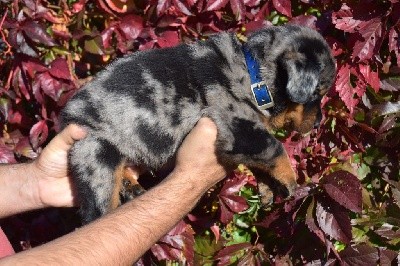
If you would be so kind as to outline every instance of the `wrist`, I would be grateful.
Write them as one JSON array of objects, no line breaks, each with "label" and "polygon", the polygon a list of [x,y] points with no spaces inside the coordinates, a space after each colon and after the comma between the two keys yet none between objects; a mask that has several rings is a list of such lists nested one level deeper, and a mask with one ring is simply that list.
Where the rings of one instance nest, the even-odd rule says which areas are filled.
[{"label": "wrist", "polygon": [[183,179],[180,181],[190,184],[193,190],[198,190],[204,193],[205,192],[212,187],[226,176],[226,173],[223,167],[219,165],[205,169],[201,167],[176,167],[168,178]]},{"label": "wrist", "polygon": [[4,190],[0,195],[0,218],[27,211],[43,207],[38,199],[38,190],[37,183],[31,163],[26,164],[21,164],[5,165],[0,167],[0,187]]},{"label": "wrist", "polygon": [[42,208],[46,207],[41,200],[39,190],[39,185],[38,170],[36,166],[35,161],[21,165],[22,168],[21,171],[22,174],[21,179],[23,183],[20,188],[21,202],[23,199],[27,206],[30,210]]}]

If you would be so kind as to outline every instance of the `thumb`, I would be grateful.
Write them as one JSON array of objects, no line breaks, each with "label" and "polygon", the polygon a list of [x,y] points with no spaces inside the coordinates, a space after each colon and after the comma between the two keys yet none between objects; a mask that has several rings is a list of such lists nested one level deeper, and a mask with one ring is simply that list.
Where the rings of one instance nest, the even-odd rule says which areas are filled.
[{"label": "thumb", "polygon": [[74,143],[76,141],[84,138],[87,134],[86,130],[84,128],[74,124],[70,124],[72,125],[69,125],[58,134],[53,139],[49,144],[48,146],[51,147],[56,147],[59,149],[65,150],[65,151],[69,150]]}]

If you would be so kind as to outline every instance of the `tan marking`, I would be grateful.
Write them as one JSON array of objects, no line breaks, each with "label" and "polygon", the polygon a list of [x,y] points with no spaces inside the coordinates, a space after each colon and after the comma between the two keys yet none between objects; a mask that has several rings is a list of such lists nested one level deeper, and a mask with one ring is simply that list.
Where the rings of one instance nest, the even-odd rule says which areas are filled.
[{"label": "tan marking", "polygon": [[270,117],[260,116],[262,122],[267,130],[285,129],[289,131],[295,130],[303,134],[308,132],[312,130],[316,117],[318,111],[318,107],[314,108],[306,113],[304,110],[304,106],[300,104],[296,104],[292,103],[291,105],[276,116]]},{"label": "tan marking", "polygon": [[139,175],[142,170],[141,169],[141,168],[130,163],[125,160],[123,160],[118,166],[115,171],[114,174],[114,180],[115,184],[111,199],[110,208],[112,210],[116,208],[120,205],[121,205],[120,198],[120,193],[123,188],[123,183],[124,179],[129,181],[129,185],[132,186],[139,184],[138,181]]},{"label": "tan marking", "polygon": [[293,193],[294,189],[297,185],[296,179],[296,175],[294,171],[291,166],[290,160],[285,151],[283,154],[279,156],[275,159],[274,166],[270,171],[271,176],[273,177],[286,187],[288,190],[290,195]]},{"label": "tan marking", "polygon": [[273,192],[268,185],[265,184],[261,182],[258,182],[258,191],[261,197],[261,204],[262,202],[263,206],[267,206],[273,203],[273,199],[274,197]]},{"label": "tan marking", "polygon": [[111,196],[110,209],[111,210],[115,209],[116,208],[120,205],[120,192],[122,188],[122,183],[124,175],[125,163],[125,161],[122,161],[117,167],[114,173],[114,188]]}]

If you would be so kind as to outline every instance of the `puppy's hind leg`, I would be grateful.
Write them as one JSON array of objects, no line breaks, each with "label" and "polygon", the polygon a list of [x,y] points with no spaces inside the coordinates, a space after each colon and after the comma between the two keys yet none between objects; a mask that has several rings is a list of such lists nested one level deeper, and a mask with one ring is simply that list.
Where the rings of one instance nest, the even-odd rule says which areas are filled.
[{"label": "puppy's hind leg", "polygon": [[119,204],[115,202],[118,199],[114,195],[118,189],[118,182],[115,178],[114,174],[117,167],[122,162],[122,156],[116,147],[106,140],[95,138],[92,136],[87,136],[86,138],[76,143],[70,153],[70,170],[76,186],[80,203],[80,214],[84,223],[88,223],[106,213],[112,208]]}]

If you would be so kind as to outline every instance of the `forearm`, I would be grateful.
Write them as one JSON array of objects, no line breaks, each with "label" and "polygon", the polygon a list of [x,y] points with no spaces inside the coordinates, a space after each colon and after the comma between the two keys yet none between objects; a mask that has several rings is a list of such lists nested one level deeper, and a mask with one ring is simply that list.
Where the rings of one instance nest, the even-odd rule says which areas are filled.
[{"label": "forearm", "polygon": [[0,197],[0,218],[27,211],[44,207],[39,202],[35,200],[37,191],[34,188],[36,187],[32,184],[36,181],[32,177],[31,164],[9,164],[9,165],[0,165],[0,186],[1,190]]},{"label": "forearm", "polygon": [[115,210],[115,211],[76,231],[44,245],[7,258],[3,262],[11,265],[27,263],[35,265],[55,265],[59,264],[76,265],[130,265],[139,258],[159,239],[164,235],[181,219],[192,209],[211,184],[201,183],[201,175],[191,176],[187,173],[173,173],[160,184],[139,197]]}]

